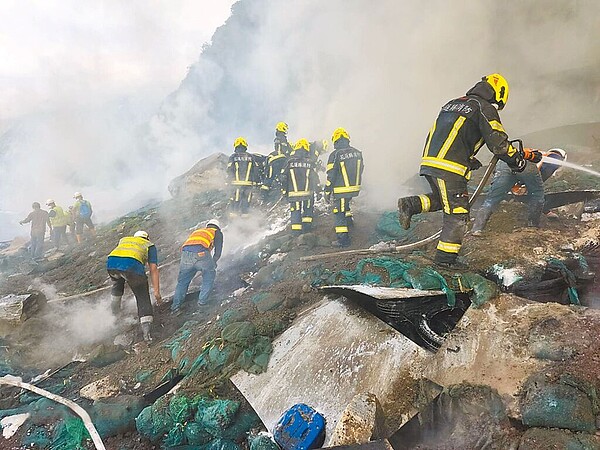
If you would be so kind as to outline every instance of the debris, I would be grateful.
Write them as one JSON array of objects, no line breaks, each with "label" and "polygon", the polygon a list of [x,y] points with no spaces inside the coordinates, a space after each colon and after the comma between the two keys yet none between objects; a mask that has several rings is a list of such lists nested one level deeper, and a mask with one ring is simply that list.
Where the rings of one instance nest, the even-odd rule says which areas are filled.
[{"label": "debris", "polygon": [[41,308],[46,301],[45,296],[40,292],[35,292],[17,295],[11,294],[0,298],[0,321],[4,320],[11,323],[20,323],[25,321]]},{"label": "debris", "polygon": [[115,396],[120,392],[120,388],[118,383],[112,380],[110,376],[106,376],[81,388],[79,393],[81,397],[86,398],[92,400],[98,400]]},{"label": "debris", "polygon": [[329,442],[329,446],[336,446],[357,444],[361,444],[387,436],[382,410],[376,396],[370,393],[356,395],[347,407],[338,421]]},{"label": "debris", "polygon": [[30,413],[24,413],[11,416],[6,416],[0,420],[0,426],[2,429],[2,434],[5,439],[11,438],[18,430],[21,425],[30,417]]}]

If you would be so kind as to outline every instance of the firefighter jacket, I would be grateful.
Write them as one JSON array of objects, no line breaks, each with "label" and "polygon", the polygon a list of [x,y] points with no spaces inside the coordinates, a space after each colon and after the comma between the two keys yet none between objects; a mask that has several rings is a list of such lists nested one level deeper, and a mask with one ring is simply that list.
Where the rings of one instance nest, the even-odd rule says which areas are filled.
[{"label": "firefighter jacket", "polygon": [[364,168],[362,152],[350,146],[336,149],[329,156],[326,170],[327,176],[327,181],[325,189],[326,193],[333,193],[334,198],[343,197],[353,197],[358,196],[361,188],[362,174]]},{"label": "firefighter jacket", "polygon": [[285,134],[277,132],[274,141],[274,151],[285,154],[287,156],[289,156],[293,150],[292,147],[287,140]]},{"label": "firefighter jacket", "polygon": [[280,151],[276,150],[269,154],[267,159],[265,171],[265,177],[263,185],[263,189],[270,189],[273,185],[273,183],[280,180],[281,174],[285,167],[287,162],[287,158],[286,154]]},{"label": "firefighter jacket", "polygon": [[228,180],[232,186],[251,186],[259,182],[258,175],[259,175],[257,165],[254,156],[245,151],[243,152],[234,152],[229,158],[227,169]]},{"label": "firefighter jacket", "polygon": [[282,189],[290,202],[299,201],[312,200],[314,195],[315,191],[320,191],[320,184],[314,161],[309,158],[308,152],[304,151],[304,153],[297,152],[295,156],[290,158],[283,170],[281,178],[282,184]]},{"label": "firefighter jacket", "polygon": [[474,163],[474,158],[481,146],[485,143],[490,151],[508,164],[512,168],[518,167],[524,162],[521,155],[508,141],[508,136],[502,125],[497,111],[493,105],[483,98],[488,94],[477,95],[478,84],[466,94],[466,96],[452,100],[443,106],[427,137],[420,168],[420,175],[427,175],[443,179],[451,179],[455,177],[470,179],[471,167]]},{"label": "firefighter jacket", "polygon": [[70,215],[64,212],[63,208],[57,205],[53,206],[55,207],[50,208],[49,212],[50,222],[53,227],[60,227],[68,225],[71,221],[70,219]]},{"label": "firefighter jacket", "polygon": [[132,236],[121,238],[118,245],[108,256],[125,257],[132,258],[138,261],[143,265],[147,264],[148,258],[148,249],[154,245],[152,242],[144,238]]}]

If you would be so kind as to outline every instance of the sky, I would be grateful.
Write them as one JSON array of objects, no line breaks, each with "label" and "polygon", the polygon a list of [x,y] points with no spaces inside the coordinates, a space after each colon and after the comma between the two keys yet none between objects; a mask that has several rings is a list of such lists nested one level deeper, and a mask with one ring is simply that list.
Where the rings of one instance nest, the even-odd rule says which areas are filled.
[{"label": "sky", "polygon": [[0,104],[0,131],[12,120],[28,114],[52,110],[58,104],[71,103],[74,107],[86,102],[91,90],[94,98],[106,100],[122,95],[134,95],[149,92],[158,99],[176,88],[190,66],[198,57],[203,44],[209,41],[217,26],[222,25],[229,15],[233,0],[97,0],[85,2],[74,0],[3,0],[0,4]]}]

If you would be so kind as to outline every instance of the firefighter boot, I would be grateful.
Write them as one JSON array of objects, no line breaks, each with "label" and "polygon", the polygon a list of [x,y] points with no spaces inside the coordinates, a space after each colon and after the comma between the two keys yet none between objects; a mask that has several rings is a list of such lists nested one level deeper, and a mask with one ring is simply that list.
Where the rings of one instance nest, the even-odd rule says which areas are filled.
[{"label": "firefighter boot", "polygon": [[111,310],[113,314],[114,315],[118,315],[121,310],[121,304],[122,296],[117,296],[111,295]]},{"label": "firefighter boot", "polygon": [[404,230],[408,230],[410,228],[411,220],[412,216],[420,212],[420,207],[417,206],[421,204],[420,203],[419,197],[415,196],[405,197],[398,199],[398,217],[400,224]]}]

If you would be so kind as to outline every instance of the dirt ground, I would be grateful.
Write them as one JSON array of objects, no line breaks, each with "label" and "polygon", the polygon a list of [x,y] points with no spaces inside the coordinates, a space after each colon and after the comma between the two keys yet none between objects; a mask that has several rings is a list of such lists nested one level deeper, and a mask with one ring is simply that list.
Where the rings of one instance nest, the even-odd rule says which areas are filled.
[{"label": "dirt ground", "polygon": [[[31,264],[25,255],[4,256],[0,295],[23,292],[31,286],[45,291],[52,301],[43,312],[36,326],[22,327],[2,332],[0,344],[16,350],[10,357],[15,367],[24,367],[24,374],[39,373],[66,363],[76,355],[67,351],[53,359],[32,350],[46,338],[53,323],[42,318],[52,316],[52,311],[93,308],[107,299],[108,278],[104,267],[107,255],[122,237],[141,229],[146,230],[159,250],[161,266],[171,271],[163,295],[168,302],[175,278],[180,246],[194,225],[215,216],[220,217],[232,234],[225,233],[225,244],[237,250],[226,254],[220,264],[217,281],[209,306],[197,309],[192,291],[180,316],[171,316],[168,303],[155,308],[154,341],[149,347],[141,343],[138,328],[129,309],[129,320],[120,317],[102,339],[86,342],[77,349],[77,356],[84,356],[100,344],[112,345],[115,334],[129,335],[135,344],[125,348],[126,357],[101,369],[84,363],[68,378],[69,386],[63,395],[78,400],[80,388],[105,376],[120,387],[121,393],[136,394],[149,392],[158,385],[165,374],[177,367],[165,345],[188,320],[197,321],[184,350],[190,354],[199,354],[207,342],[217,337],[222,329],[219,320],[227,310],[245,308],[251,312],[248,318],[256,324],[259,332],[272,338],[288,326],[299,312],[322,298],[322,294],[310,286],[314,269],[338,270],[354,268],[357,262],[368,255],[360,254],[331,257],[309,262],[299,260],[304,256],[338,251],[329,244],[335,239],[331,214],[322,210],[315,219],[316,232],[299,240],[291,239],[286,228],[262,239],[256,239],[267,217],[271,222],[287,217],[287,208],[282,204],[268,217],[268,207],[262,207],[250,224],[229,222],[224,213],[227,198],[223,191],[211,191],[190,199],[176,199],[136,211],[109,224],[100,226],[95,240],[90,237],[80,246],[71,244],[60,257],[55,253],[39,264]],[[528,266],[533,274],[543,255],[561,256],[561,248],[576,242],[592,225],[578,221],[561,211],[557,220],[545,220],[543,229],[521,228],[525,212],[523,205],[507,204],[492,219],[485,234],[479,238],[466,236],[462,255],[473,271],[483,273],[495,264]],[[554,330],[569,339],[589,339],[587,350],[565,363],[582,378],[598,384],[596,373],[600,373],[600,346],[595,338],[600,330],[597,322],[590,320],[575,328]],[[364,249],[377,242],[374,229],[382,211],[367,211],[366,205],[357,201],[351,249]],[[228,382],[197,376],[184,381],[180,392],[192,393],[208,392],[230,398],[240,396]],[[134,432],[106,440],[109,448],[140,450],[158,448]],[[438,230],[441,220],[440,214],[433,214],[420,222],[411,238],[424,238]],[[268,292],[282,301],[274,310],[260,313],[251,299],[260,292]],[[269,280],[259,288],[254,285],[259,270],[277,262],[284,276],[276,280]],[[410,255],[394,254],[430,266],[435,247],[434,243]],[[16,405],[5,399],[14,397],[10,390],[0,389],[4,400],[0,406],[6,408]],[[61,301],[65,298],[105,288],[98,295]],[[142,383],[137,376],[143,371],[151,374]],[[558,374],[563,368],[558,362],[553,370]],[[17,436],[10,445],[19,448]]]}]

